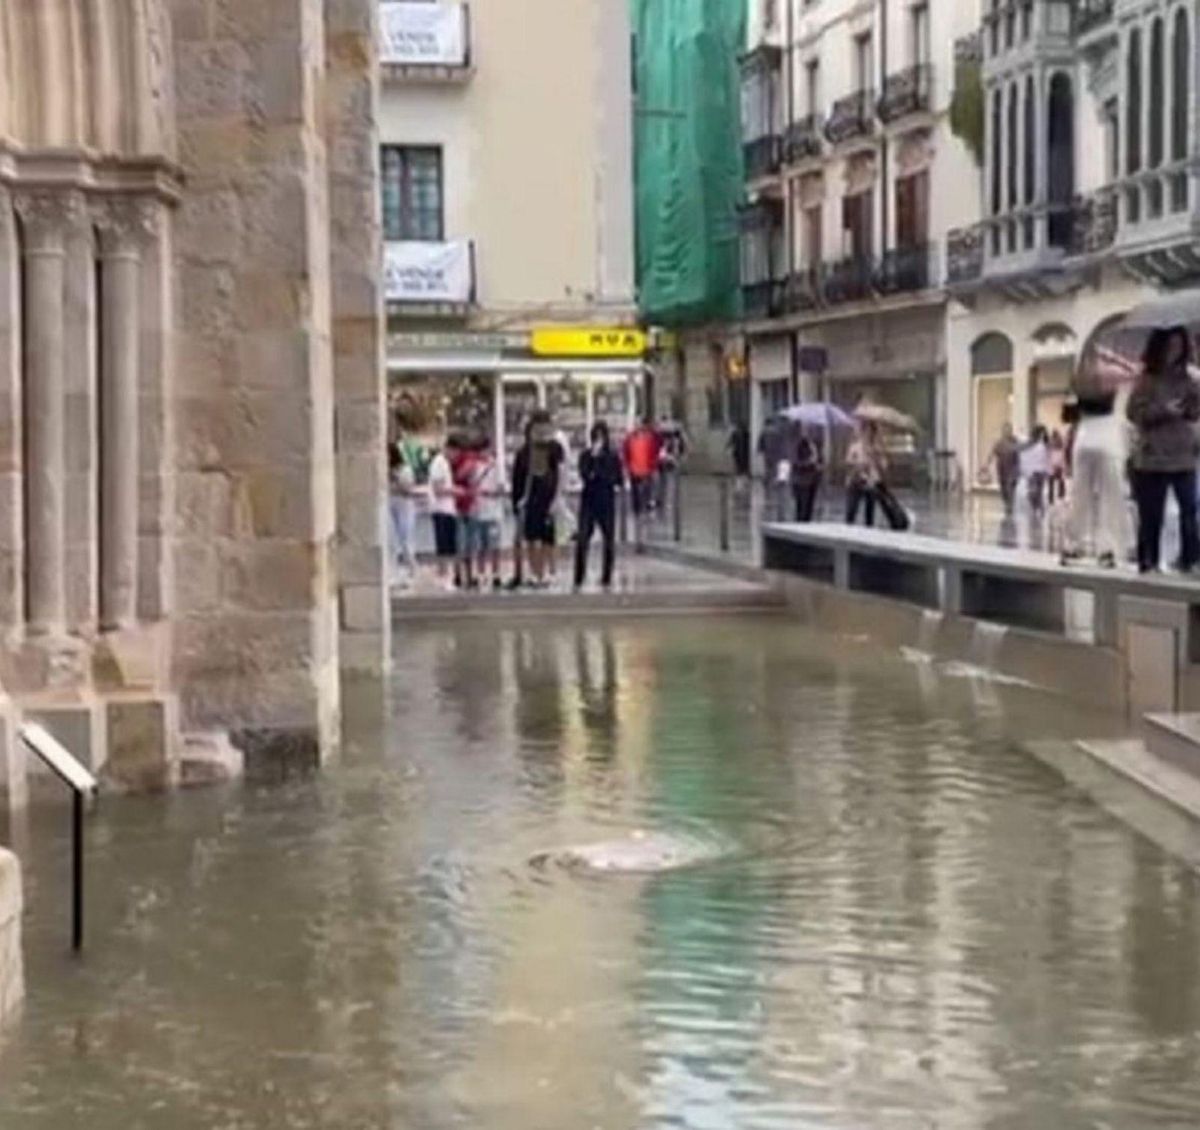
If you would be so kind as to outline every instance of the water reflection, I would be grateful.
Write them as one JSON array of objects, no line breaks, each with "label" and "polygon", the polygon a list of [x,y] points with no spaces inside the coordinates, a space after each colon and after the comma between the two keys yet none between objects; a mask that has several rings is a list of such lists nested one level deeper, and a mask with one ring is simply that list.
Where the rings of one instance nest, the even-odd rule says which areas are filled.
[{"label": "water reflection", "polygon": [[[66,848],[59,810],[31,815],[28,1011],[0,1058],[0,1125],[24,1128],[421,1127],[797,1130],[1176,1128],[1200,1123],[1200,927],[1195,876],[1097,809],[1014,746],[1016,737],[1087,733],[1105,725],[1027,690],[961,677],[778,621],[759,618],[549,626],[477,624],[404,633],[399,640],[395,715],[386,737],[358,742],[323,778],[275,789],[105,802],[91,828],[93,949],[80,967],[64,958]],[[535,852],[624,835],[636,828],[662,829],[736,845],[719,863],[659,876],[598,878],[526,865]]]}]

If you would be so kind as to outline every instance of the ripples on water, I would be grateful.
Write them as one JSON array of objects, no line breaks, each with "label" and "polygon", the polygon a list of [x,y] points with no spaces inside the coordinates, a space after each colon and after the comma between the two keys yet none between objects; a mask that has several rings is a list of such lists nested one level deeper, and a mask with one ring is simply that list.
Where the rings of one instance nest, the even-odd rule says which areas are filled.
[{"label": "ripples on water", "polygon": [[[1063,1130],[1188,1127],[1200,1124],[1200,927],[1195,876],[1094,807],[1015,746],[1019,738],[1093,734],[1104,724],[1024,689],[959,676],[765,618],[514,629],[487,624],[401,635],[394,716],[384,740],[359,741],[322,779],[275,789],[105,802],[91,826],[90,952],[81,966],[66,961],[63,812],[36,812],[29,831],[31,916],[27,938],[31,995],[25,1019],[0,1056],[0,1128],[22,1130],[342,1128],[552,1130],[683,1127],[699,1130]],[[656,876],[598,876],[529,865],[539,851],[626,836],[640,827],[737,847],[707,865]]]}]

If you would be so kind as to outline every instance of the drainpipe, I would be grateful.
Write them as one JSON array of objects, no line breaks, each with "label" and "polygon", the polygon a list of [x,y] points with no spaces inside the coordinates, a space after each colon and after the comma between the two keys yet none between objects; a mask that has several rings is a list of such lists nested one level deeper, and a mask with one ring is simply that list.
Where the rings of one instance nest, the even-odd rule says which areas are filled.
[{"label": "drainpipe", "polygon": [[[888,231],[890,212],[889,183],[889,142],[885,129],[881,132],[880,159],[882,183],[881,202],[881,260],[885,254],[889,244]],[[876,97],[881,97],[884,91],[888,72],[888,0],[880,0],[880,81]]]}]

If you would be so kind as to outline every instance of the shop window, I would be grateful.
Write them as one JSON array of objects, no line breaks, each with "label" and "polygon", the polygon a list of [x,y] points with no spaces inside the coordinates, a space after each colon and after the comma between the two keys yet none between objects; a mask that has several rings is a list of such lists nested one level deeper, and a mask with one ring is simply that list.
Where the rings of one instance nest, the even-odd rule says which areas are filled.
[{"label": "shop window", "polygon": [[381,163],[384,239],[399,241],[439,241],[443,240],[443,165],[441,147],[392,146],[383,147]]}]

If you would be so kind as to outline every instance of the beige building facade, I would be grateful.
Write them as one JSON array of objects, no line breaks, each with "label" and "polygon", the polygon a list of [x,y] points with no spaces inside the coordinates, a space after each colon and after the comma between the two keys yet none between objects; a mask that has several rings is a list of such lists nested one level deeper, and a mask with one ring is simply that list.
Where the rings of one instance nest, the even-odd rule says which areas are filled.
[{"label": "beige building facade", "polygon": [[372,0],[275,0],[235,5],[196,0],[4,0],[0,18],[0,707],[5,720],[0,779],[10,799],[20,799],[24,765],[12,722],[36,716],[118,786],[161,787],[176,777],[185,734],[226,734],[256,774],[315,764],[337,751],[343,683],[357,674],[379,679],[388,657],[380,506],[385,411],[376,118],[378,11]]},{"label": "beige building facade", "polygon": [[[468,383],[486,404],[477,417],[490,422],[502,447],[515,444],[514,427],[532,404],[544,403],[581,430],[588,420],[607,414],[622,425],[635,408],[642,370],[642,357],[586,346],[558,354],[535,348],[533,331],[556,328],[622,328],[636,325],[633,270],[631,26],[625,4],[602,1],[513,0],[504,4],[389,0],[382,5],[381,47],[384,64],[381,114],[382,188],[389,329],[388,364],[395,396],[440,402]],[[435,430],[460,421],[437,420]]]}]

